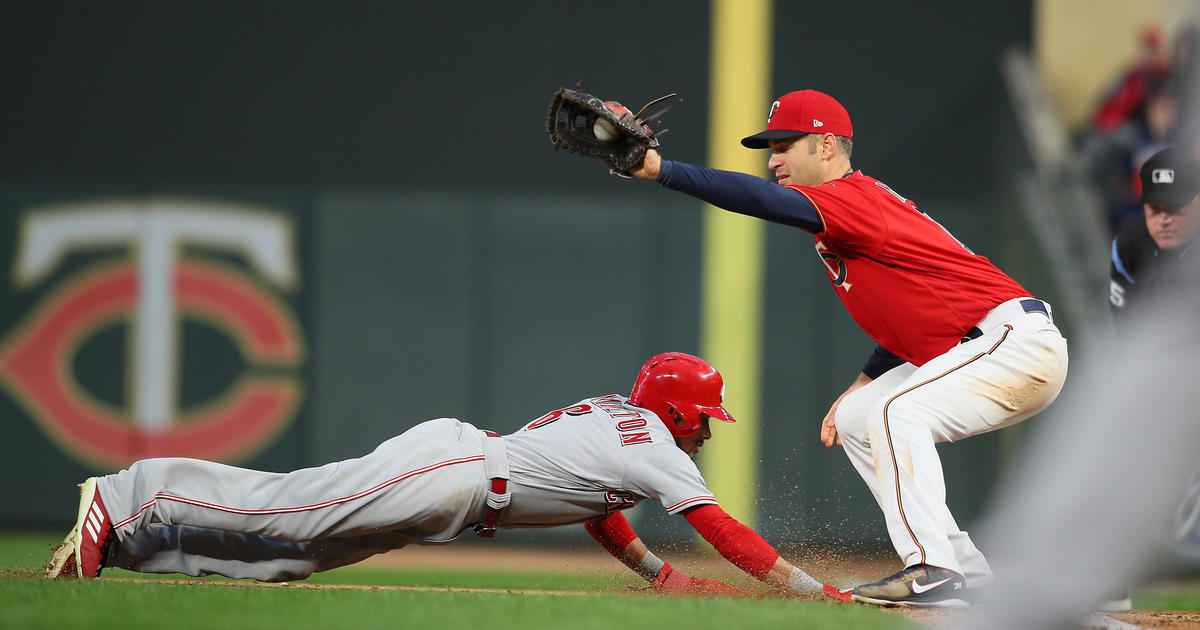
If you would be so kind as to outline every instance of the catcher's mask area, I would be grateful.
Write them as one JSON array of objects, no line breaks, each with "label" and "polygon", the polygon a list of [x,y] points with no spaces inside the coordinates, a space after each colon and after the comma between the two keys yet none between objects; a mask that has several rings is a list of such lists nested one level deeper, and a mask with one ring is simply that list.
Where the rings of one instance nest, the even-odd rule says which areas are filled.
[{"label": "catcher's mask area", "polygon": [[630,404],[653,411],[667,427],[673,436],[683,438],[693,436],[701,429],[702,415],[726,422],[735,422],[734,418],[721,406],[724,393],[724,385],[721,375],[713,366],[702,359],[685,353],[669,352],[652,356],[642,367],[634,384],[629,400]]},{"label": "catcher's mask area", "polygon": [[[641,166],[647,150],[659,146],[657,136],[666,131],[656,133],[645,124],[663,115],[681,100],[673,102],[655,113],[641,117],[649,107],[677,95],[670,94],[650,102],[635,114],[615,101],[606,103],[593,95],[566,88],[560,88],[554,93],[547,117],[547,131],[554,146],[579,155],[600,159],[607,165],[611,174],[627,178],[631,177],[630,172]],[[603,138],[597,136],[596,132],[598,120],[607,127],[611,136]]]}]

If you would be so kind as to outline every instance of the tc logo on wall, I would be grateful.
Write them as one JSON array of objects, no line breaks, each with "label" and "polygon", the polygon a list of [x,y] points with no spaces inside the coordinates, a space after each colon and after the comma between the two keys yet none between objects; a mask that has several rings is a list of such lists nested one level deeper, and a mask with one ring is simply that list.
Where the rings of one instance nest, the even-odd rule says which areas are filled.
[{"label": "tc logo on wall", "polygon": [[[294,292],[299,281],[292,216],[256,207],[225,203],[184,200],[151,199],[93,202],[31,208],[24,215],[17,235],[12,277],[17,292],[38,290],[43,296],[0,343],[0,382],[57,444],[78,459],[106,468],[125,466],[136,459],[153,456],[182,456],[224,461],[236,460],[267,447],[296,414],[303,392],[299,369],[306,353],[301,330],[283,295]],[[234,349],[235,360],[190,367],[181,338],[185,323]],[[87,358],[104,370],[119,370],[124,392],[119,400],[99,395],[78,377]],[[224,384],[219,392],[209,392],[204,400],[180,404],[185,372],[196,379],[214,378]],[[115,357],[86,352],[102,334],[112,337],[115,329],[123,332]],[[74,255],[92,259],[80,268],[66,270],[65,263]]]}]

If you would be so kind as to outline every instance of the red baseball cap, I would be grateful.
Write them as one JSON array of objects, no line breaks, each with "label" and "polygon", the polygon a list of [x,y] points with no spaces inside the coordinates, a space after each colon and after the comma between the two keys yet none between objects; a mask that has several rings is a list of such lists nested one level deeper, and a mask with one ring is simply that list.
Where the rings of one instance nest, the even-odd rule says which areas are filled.
[{"label": "red baseball cap", "polygon": [[843,106],[830,96],[815,90],[801,90],[788,93],[773,102],[768,117],[767,130],[742,139],[741,143],[744,147],[759,149],[768,147],[771,140],[782,140],[812,133],[831,133],[837,136],[852,138],[852,124],[848,113]]}]

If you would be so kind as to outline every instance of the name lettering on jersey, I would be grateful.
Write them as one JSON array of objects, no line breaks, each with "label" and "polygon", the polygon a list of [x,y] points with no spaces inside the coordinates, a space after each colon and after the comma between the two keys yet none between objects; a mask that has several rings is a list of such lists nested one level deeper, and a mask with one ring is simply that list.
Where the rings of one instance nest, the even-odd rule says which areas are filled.
[{"label": "name lettering on jersey", "polygon": [[815,247],[821,259],[828,272],[834,287],[841,288],[848,292],[852,287],[851,283],[847,282],[847,277],[848,271],[845,263],[840,256],[830,250],[822,241],[818,240],[815,245]]},{"label": "name lettering on jersey", "polygon": [[628,431],[645,428],[647,425],[646,419],[639,417],[633,419],[621,420],[616,424],[618,431]]},{"label": "name lettering on jersey", "polygon": [[610,512],[612,511],[628,509],[635,506],[637,502],[633,493],[628,491],[620,490],[610,490],[605,493],[605,500]]},{"label": "name lettering on jersey", "polygon": [[578,416],[591,412],[591,407],[586,404],[578,404],[569,407],[552,411],[530,422],[521,430],[532,430],[547,425],[556,421],[564,415],[573,416]]},{"label": "name lettering on jersey", "polygon": [[650,432],[630,432],[620,434],[622,446],[628,446],[643,443],[651,443]]},{"label": "name lettering on jersey", "polygon": [[651,442],[651,437],[649,431],[638,431],[647,427],[647,420],[641,415],[626,408],[619,396],[614,394],[608,396],[590,399],[591,403],[617,421],[616,427],[620,436],[622,446],[627,446]]}]

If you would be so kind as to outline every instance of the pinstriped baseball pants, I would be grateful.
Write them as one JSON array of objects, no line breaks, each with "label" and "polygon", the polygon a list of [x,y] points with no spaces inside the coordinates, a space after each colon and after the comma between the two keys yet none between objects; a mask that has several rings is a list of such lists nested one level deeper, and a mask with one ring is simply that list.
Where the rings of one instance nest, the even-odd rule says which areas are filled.
[{"label": "pinstriped baseball pants", "polygon": [[980,337],[958,345],[922,366],[902,364],[845,397],[834,415],[845,451],[876,499],[884,515],[890,539],[906,566],[924,563],[960,572],[971,588],[992,580],[991,568],[965,532],[960,529],[946,503],[945,481],[936,443],[951,442],[1015,424],[1043,410],[1059,395],[1067,373],[1067,345],[1057,328],[1043,313],[1023,313],[987,331]]}]

